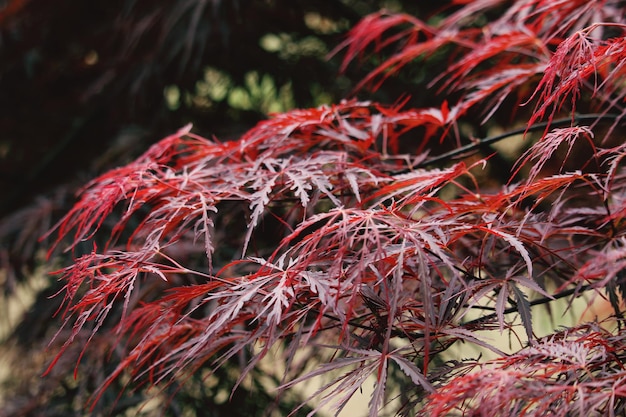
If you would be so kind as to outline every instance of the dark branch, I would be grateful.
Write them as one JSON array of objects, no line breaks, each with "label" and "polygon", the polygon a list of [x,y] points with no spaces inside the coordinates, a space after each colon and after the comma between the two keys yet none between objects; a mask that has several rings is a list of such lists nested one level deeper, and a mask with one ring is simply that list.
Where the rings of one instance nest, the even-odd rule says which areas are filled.
[{"label": "dark branch", "polygon": [[531,126],[524,127],[511,130],[499,135],[477,140],[473,142],[429,159],[419,164],[414,168],[422,168],[434,164],[446,161],[451,159],[476,150],[512,136],[525,133],[547,129],[549,127],[558,127],[567,126],[574,122],[588,122],[609,121],[619,120],[623,115],[617,114],[584,114],[535,124]]}]

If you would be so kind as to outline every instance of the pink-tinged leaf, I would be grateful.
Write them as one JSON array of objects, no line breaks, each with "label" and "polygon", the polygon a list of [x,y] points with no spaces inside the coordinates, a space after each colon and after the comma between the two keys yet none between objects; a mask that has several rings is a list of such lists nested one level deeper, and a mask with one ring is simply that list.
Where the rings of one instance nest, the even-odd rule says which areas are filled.
[{"label": "pink-tinged leaf", "polygon": [[371,398],[368,405],[369,407],[369,417],[378,417],[380,410],[384,404],[385,398],[385,392],[387,380],[387,371],[388,361],[386,355],[381,355],[380,362],[378,366],[378,372],[376,376],[376,380],[375,387],[372,393]]},{"label": "pink-tinged leaf", "polygon": [[[569,97],[571,105],[569,111],[573,114],[576,110],[577,103],[584,89],[588,90],[590,85],[592,94],[598,94],[601,88],[603,94],[610,94],[622,90],[620,82],[623,82],[625,74],[621,65],[614,66],[613,62],[620,62],[626,54],[626,42],[620,37],[604,40],[594,37],[605,24],[595,23],[586,28],[575,32],[560,43],[556,51],[551,58],[545,72],[544,76],[536,88],[534,95],[538,96],[538,102],[530,119],[529,126],[549,112],[548,121],[552,120],[555,113],[561,110]],[[607,24],[608,27],[621,29],[621,33],[626,31],[626,25]],[[597,82],[601,78],[605,78],[602,83]],[[621,98],[625,93],[619,92]],[[610,106],[612,101],[608,100]]]},{"label": "pink-tinged leaf", "polygon": [[372,194],[371,199],[376,198],[374,205],[382,204],[385,201],[391,199],[399,199],[400,204],[404,204],[409,205],[414,204],[425,197],[429,197],[436,194],[442,187],[463,174],[467,172],[465,164],[459,163],[449,168],[441,170],[436,169],[428,170],[423,170],[419,169],[409,173],[396,175],[390,183],[382,187],[376,192]]},{"label": "pink-tinged leaf", "polygon": [[570,284],[590,283],[595,288],[603,288],[611,281],[617,279],[626,267],[626,259],[625,238],[620,238],[610,243],[603,247],[601,251],[590,251],[590,258],[586,260],[572,276],[569,281],[563,284],[559,290]]},{"label": "pink-tinged leaf", "polygon": [[[366,382],[371,375],[375,375],[378,369],[381,358],[381,353],[377,351],[357,349],[348,349],[354,356],[339,358],[323,364],[313,371],[294,379],[278,388],[282,390],[312,379],[318,376],[328,375],[332,375],[333,380],[322,386],[307,399],[307,402],[317,397],[321,397],[316,408],[307,415],[312,417],[323,407],[331,406],[335,409],[337,414],[342,410],[350,399]],[[338,371],[347,367],[352,368],[343,374],[338,374]]]},{"label": "pink-tinged leaf", "polygon": [[491,226],[491,223],[486,226],[478,226],[477,228],[485,232],[501,238],[504,240],[518,252],[523,259],[526,265],[528,276],[533,276],[533,264],[527,249],[524,246],[523,242],[518,238],[510,234],[499,229],[496,229]]},{"label": "pink-tinged leaf", "polygon": [[[582,137],[588,143],[593,153],[591,157],[595,156],[596,152],[593,140],[594,134],[588,127],[582,126],[574,126],[574,127],[554,129],[543,137],[541,140],[533,144],[519,159],[517,163],[517,168],[512,175],[514,175],[525,165],[532,161],[532,166],[528,175],[528,182],[532,182],[537,178],[544,166],[550,159],[555,152],[563,143],[567,143],[567,150],[565,155],[562,160],[561,170],[569,157],[576,142]],[[586,168],[582,165],[581,169]]]},{"label": "pink-tinged leaf", "polygon": [[212,231],[214,227],[213,221],[209,216],[209,212],[217,213],[217,209],[204,195],[200,194],[199,197],[201,214],[200,219],[197,220],[194,226],[194,239],[198,239],[199,236],[203,236],[206,257],[211,261],[213,253],[215,249],[213,242]]},{"label": "pink-tinged leaf", "polygon": [[532,314],[531,307],[526,294],[515,285],[510,285],[515,298],[517,310],[519,314],[527,336],[529,344],[534,338],[533,336],[532,323]]},{"label": "pink-tinged leaf", "polygon": [[[355,59],[358,55],[362,55],[367,47],[374,44],[375,52],[377,52],[391,43],[406,36],[410,39],[415,39],[420,32],[430,33],[432,29],[415,17],[405,14],[392,14],[385,12],[378,12],[365,17],[354,27],[348,32],[348,39],[338,46],[332,53],[333,54],[342,49],[347,48],[347,52],[341,67],[341,71],[345,71],[348,64]],[[384,42],[380,42],[381,35],[390,29],[399,27],[403,25],[408,25],[408,29]]]},{"label": "pink-tinged leaf", "polygon": [[437,36],[433,38],[404,48],[397,54],[388,59],[365,77],[356,87],[357,90],[361,89],[368,85],[372,85],[372,90],[376,90],[380,88],[386,79],[399,72],[405,66],[419,58],[425,55],[433,54],[439,49],[452,42],[451,36],[448,33],[447,36]]},{"label": "pink-tinged leaf", "polygon": [[490,9],[503,3],[503,0],[453,0],[452,3],[456,6],[462,6],[456,11],[447,16],[440,22],[438,26],[443,28],[450,27],[459,27],[472,21],[473,16],[477,14],[479,15]]},{"label": "pink-tinged leaf", "polygon": [[504,311],[506,307],[509,295],[509,285],[505,282],[498,289],[498,295],[496,299],[496,303],[495,305],[498,321],[500,333],[502,333],[504,329],[505,321],[504,315]]},{"label": "pink-tinged leaf", "polygon": [[395,354],[390,354],[388,357],[398,364],[403,373],[410,377],[414,384],[423,387],[426,391],[430,392],[434,392],[434,388],[428,380],[414,363],[409,361],[402,356]]},{"label": "pink-tinged leaf", "polygon": [[520,276],[514,276],[508,279],[510,280],[540,294],[545,297],[552,298],[554,297],[541,287],[532,277]]},{"label": "pink-tinged leaf", "polygon": [[271,195],[277,182],[279,174],[275,173],[272,167],[268,165],[269,169],[266,173],[261,173],[250,187],[256,191],[250,194],[250,208],[252,211],[250,215],[250,220],[247,227],[247,231],[243,245],[242,254],[245,254],[251,238],[254,229],[265,212],[266,207],[271,200]]},{"label": "pink-tinged leaf", "polygon": [[443,334],[449,335],[449,336],[475,344],[491,351],[497,354],[497,355],[506,356],[506,354],[491,343],[487,341],[482,340],[478,338],[476,332],[465,329],[457,326],[458,327],[450,327],[439,330]]},{"label": "pink-tinged leaf", "polygon": [[498,57],[502,66],[506,66],[513,56],[517,57],[521,56],[530,57],[534,60],[543,60],[548,54],[547,49],[541,40],[531,31],[526,28],[523,30],[518,31],[512,30],[490,36],[480,40],[480,43],[472,45],[472,50],[438,78],[445,79],[444,87],[454,89],[459,88],[462,84],[479,65],[487,62],[494,57]]},{"label": "pink-tinged leaf", "polygon": [[[495,68],[484,72],[472,78],[466,80],[460,85],[463,89],[468,91],[468,93],[460,104],[460,109],[459,113],[464,113],[476,105],[480,105],[483,109],[484,114],[483,123],[490,119],[500,107],[504,101],[525,84],[530,82],[536,75],[542,74],[545,68],[544,64],[529,63],[531,64],[521,64]],[[486,102],[487,106],[482,105]]]},{"label": "pink-tinged leaf", "polygon": [[456,105],[450,110],[447,100],[444,100],[440,108],[431,108],[423,110],[423,114],[431,117],[436,121],[438,125],[442,127],[450,125],[454,123],[460,115],[460,105]]}]

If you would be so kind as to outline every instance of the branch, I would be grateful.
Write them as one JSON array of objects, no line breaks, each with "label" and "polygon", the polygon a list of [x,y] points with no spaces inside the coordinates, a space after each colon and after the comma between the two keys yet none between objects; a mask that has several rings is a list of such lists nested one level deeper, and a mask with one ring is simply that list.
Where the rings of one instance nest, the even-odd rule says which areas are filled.
[{"label": "branch", "polygon": [[[582,293],[595,288],[591,285],[584,285],[578,288],[572,288],[558,293],[551,297],[544,297],[534,300],[529,303],[531,307],[534,306],[548,303],[559,299],[564,298],[577,292]],[[471,327],[497,318],[497,313],[493,313],[467,322],[460,325],[466,327]],[[504,310],[502,314],[509,314],[517,312],[517,306],[516,305]]]},{"label": "branch", "polygon": [[421,168],[450,159],[468,152],[474,151],[480,148],[491,144],[515,135],[541,130],[550,127],[557,127],[570,125],[573,122],[594,122],[610,120],[618,120],[623,116],[619,114],[583,114],[570,117],[544,122],[521,128],[514,129],[499,135],[494,136],[481,139],[429,159],[416,165],[415,168]]}]

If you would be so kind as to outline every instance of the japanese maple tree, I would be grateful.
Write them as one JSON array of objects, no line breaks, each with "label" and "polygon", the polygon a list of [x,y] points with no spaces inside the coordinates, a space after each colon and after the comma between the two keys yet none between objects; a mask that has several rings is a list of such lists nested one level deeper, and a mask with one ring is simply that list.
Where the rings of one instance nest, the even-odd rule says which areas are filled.
[{"label": "japanese maple tree", "polygon": [[[95,403],[111,383],[124,375],[132,383],[162,386],[187,378],[203,367],[216,370],[235,357],[243,360],[240,381],[272,351],[285,369],[277,395],[321,375],[324,382],[314,395],[317,406],[340,410],[371,378],[376,382],[369,403],[370,416],[386,413],[436,416],[459,415],[618,415],[626,412],[626,331],[622,322],[626,289],[626,172],[622,164],[626,151],[622,134],[626,107],[626,3],[613,0],[457,0],[430,19],[382,11],[360,21],[334,53],[343,56],[343,71],[356,62],[370,68],[355,94],[368,94],[395,76],[411,77],[419,66],[446,69],[428,72],[430,91],[411,91],[392,104],[351,98],[338,104],[272,115],[235,141],[202,138],[187,126],[156,144],[135,161],[96,178],[84,187],[74,208],[55,226],[58,250],[69,238],[75,261],[58,272],[65,284],[63,313],[69,330],[57,333],[65,341],[50,369],[75,342],[89,350],[91,340],[104,331],[121,361],[91,399]],[[536,317],[549,315],[554,302],[571,304],[582,298],[590,303],[606,300],[613,310],[609,321],[585,321],[539,334]],[[441,98],[438,107],[411,108],[409,96],[427,94]],[[523,134],[523,148],[511,157],[496,142]],[[473,345],[492,356],[461,353]],[[320,360],[317,368],[306,368],[312,356]]]}]

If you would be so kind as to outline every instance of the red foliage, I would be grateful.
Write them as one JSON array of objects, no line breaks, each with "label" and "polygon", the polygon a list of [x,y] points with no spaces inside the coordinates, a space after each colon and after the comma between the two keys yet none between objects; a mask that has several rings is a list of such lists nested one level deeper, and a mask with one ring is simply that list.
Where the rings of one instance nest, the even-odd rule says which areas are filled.
[{"label": "red foliage", "polygon": [[[119,305],[117,339],[127,341],[125,357],[102,388],[124,371],[155,383],[180,377],[206,363],[216,367],[241,352],[250,352],[249,370],[276,344],[285,345],[285,362],[297,372],[293,354],[305,345],[316,345],[325,362],[319,369],[284,382],[284,389],[321,374],[335,378],[315,394],[340,409],[372,374],[377,382],[370,404],[370,415],[377,415],[392,394],[391,367],[405,376],[402,413],[432,415],[557,415],[622,414],[626,409],[623,314],[626,181],[621,163],[625,150],[618,128],[624,119],[625,5],[617,1],[482,0],[455,2],[458,9],[430,25],[410,16],[381,13],[368,17],[353,29],[340,49],[347,50],[344,65],[373,53],[385,58],[362,82],[376,87],[412,61],[438,59],[442,50],[451,58],[447,71],[432,82],[459,102],[430,109],[413,109],[352,100],[328,107],[290,111],[260,123],[238,140],[224,143],[199,137],[187,127],[157,144],[135,162],[95,179],[82,190],[79,201],[58,225],[59,242],[73,231],[71,249],[104,236],[103,243],[59,272],[66,283],[66,319],[73,327],[65,349],[80,332],[98,332]],[[540,135],[519,158],[510,172],[491,172],[491,154],[455,162],[496,140],[462,138],[459,125],[478,127],[474,114],[482,113],[485,123],[512,109],[502,106],[509,98],[534,110],[515,119],[526,132]],[[564,298],[571,301],[589,290],[612,301],[617,321],[605,324],[587,323],[539,339],[533,325],[538,306]],[[465,343],[492,350],[499,358],[487,362],[460,356],[451,361],[449,348]],[[477,331],[492,329],[518,339],[527,347],[508,355]],[[170,288],[163,294],[147,297],[147,289],[156,284]],[[500,16],[477,28],[474,20],[496,14]],[[442,141],[457,148],[442,154],[438,147]],[[589,116],[576,113],[580,107],[600,112]],[[575,155],[580,144],[590,150],[588,155]]]}]

